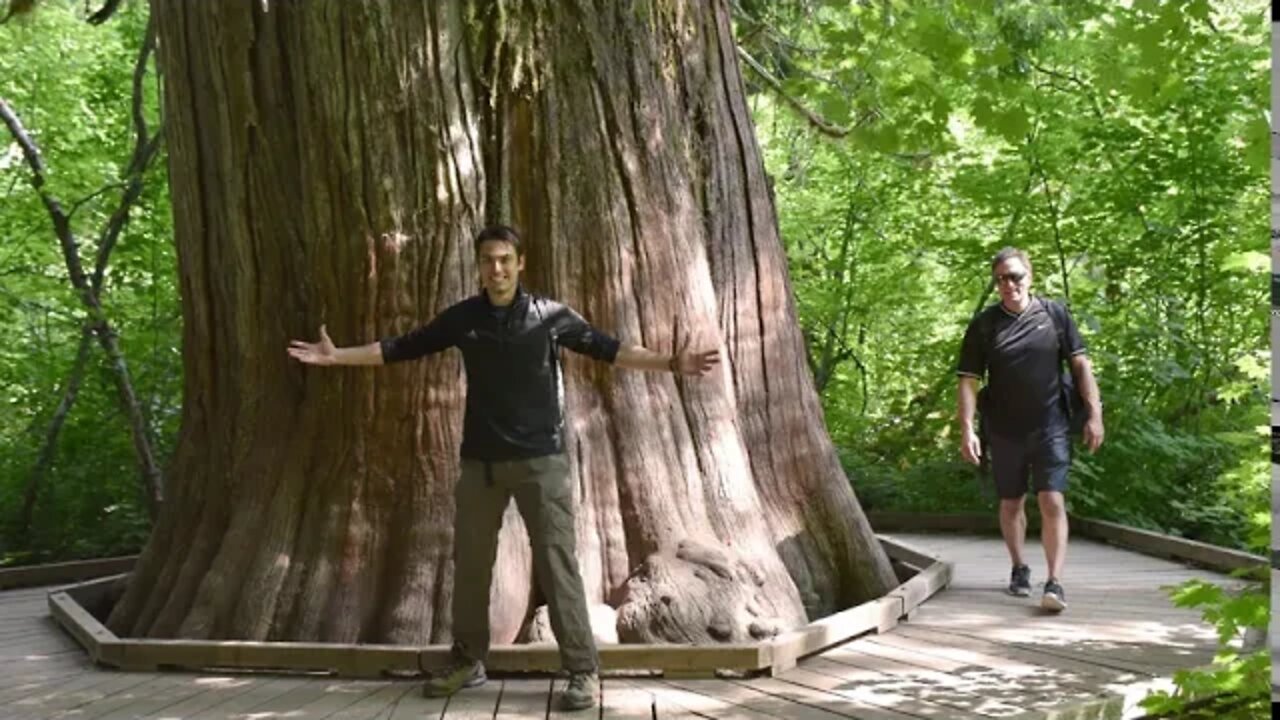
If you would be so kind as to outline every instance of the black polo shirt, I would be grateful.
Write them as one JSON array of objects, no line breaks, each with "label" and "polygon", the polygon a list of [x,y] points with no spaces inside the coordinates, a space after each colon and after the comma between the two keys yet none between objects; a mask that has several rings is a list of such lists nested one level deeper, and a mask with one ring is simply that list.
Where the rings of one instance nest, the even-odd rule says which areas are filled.
[{"label": "black polo shirt", "polygon": [[563,451],[562,387],[559,351],[560,346],[611,364],[615,359],[621,343],[591,326],[580,315],[561,303],[519,290],[510,307],[493,306],[484,292],[453,305],[427,324],[402,336],[380,340],[384,363],[405,361],[453,347],[461,349],[468,382],[461,457],[471,459],[491,461],[534,458]]},{"label": "black polo shirt", "polygon": [[[984,419],[991,432],[1007,437],[1020,437],[1034,430],[1042,430],[1051,433],[1067,430],[1067,419],[1061,403],[1060,384],[1061,365],[1058,334],[1044,303],[1054,302],[1033,296],[1028,306],[1020,315],[1009,311],[1000,302],[987,307],[969,323],[962,345],[956,374],[988,380],[989,413]],[[1070,314],[1064,307],[1058,316],[1066,319],[1062,331],[1065,357],[1086,353],[1086,347]]]}]

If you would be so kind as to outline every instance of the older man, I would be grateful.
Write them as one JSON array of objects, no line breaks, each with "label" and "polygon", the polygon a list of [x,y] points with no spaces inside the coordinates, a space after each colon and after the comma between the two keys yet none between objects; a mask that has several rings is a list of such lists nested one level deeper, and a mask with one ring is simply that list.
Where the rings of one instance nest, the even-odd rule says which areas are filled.
[{"label": "older man", "polygon": [[1040,606],[1059,613],[1068,606],[1061,581],[1068,539],[1068,525],[1064,499],[1071,459],[1068,410],[1071,398],[1065,396],[1061,366],[1065,358],[1088,415],[1082,430],[1084,444],[1093,453],[1103,442],[1102,405],[1086,349],[1068,310],[1060,304],[1031,295],[1032,265],[1026,253],[1016,248],[1004,248],[991,260],[991,272],[1001,300],[976,315],[967,328],[958,362],[958,418],[961,430],[961,452],[966,462],[980,464],[983,451],[974,423],[979,381],[986,375],[988,383],[981,412],[987,432],[991,467],[1000,501],[1000,526],[1013,565],[1008,592],[1021,597],[1031,595],[1031,572],[1023,557],[1026,522],[1024,503],[1029,478],[1035,490],[1042,519],[1042,538],[1048,570]]}]

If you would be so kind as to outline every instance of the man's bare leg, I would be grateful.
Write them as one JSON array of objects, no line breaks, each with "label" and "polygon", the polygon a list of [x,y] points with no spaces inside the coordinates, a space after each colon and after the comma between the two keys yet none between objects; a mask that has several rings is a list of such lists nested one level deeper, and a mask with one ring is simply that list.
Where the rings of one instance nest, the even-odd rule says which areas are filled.
[{"label": "man's bare leg", "polygon": [[1016,566],[1024,564],[1023,559],[1023,552],[1027,520],[1024,508],[1024,495],[1014,499],[1000,499],[1000,523],[1001,531],[1011,559],[1011,563]]},{"label": "man's bare leg", "polygon": [[1038,493],[1038,501],[1042,518],[1042,538],[1048,569],[1048,576],[1040,606],[1051,611],[1060,612],[1066,608],[1065,593],[1060,583],[1066,554],[1068,539],[1068,521],[1062,492],[1045,490]]},{"label": "man's bare leg", "polygon": [[1041,533],[1048,570],[1048,578],[1061,580],[1067,549],[1069,530],[1064,498],[1062,492],[1052,491],[1043,491],[1038,493],[1038,500],[1042,521],[1042,529]]}]

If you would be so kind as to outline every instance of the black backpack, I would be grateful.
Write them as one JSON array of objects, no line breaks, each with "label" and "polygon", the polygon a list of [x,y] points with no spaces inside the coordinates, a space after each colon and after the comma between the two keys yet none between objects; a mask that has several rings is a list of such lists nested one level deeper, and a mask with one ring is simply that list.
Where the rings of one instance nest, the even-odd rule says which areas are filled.
[{"label": "black backpack", "polygon": [[[1060,366],[1060,399],[1066,415],[1070,433],[1078,436],[1083,433],[1083,428],[1088,419],[1088,408],[1077,388],[1074,377],[1071,372],[1065,343],[1066,308],[1056,301],[1041,299],[1053,324],[1058,341],[1058,350]],[[988,413],[990,400],[987,386],[985,384],[979,391],[977,396],[978,424],[978,434],[985,446],[987,431],[984,419]],[[992,348],[993,336],[990,317],[980,317],[979,326],[984,347],[989,353]]]}]

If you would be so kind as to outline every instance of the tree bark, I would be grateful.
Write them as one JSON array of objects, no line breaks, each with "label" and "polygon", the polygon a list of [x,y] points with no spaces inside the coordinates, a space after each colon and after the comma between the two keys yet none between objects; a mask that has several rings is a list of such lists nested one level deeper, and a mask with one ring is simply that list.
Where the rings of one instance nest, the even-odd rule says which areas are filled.
[{"label": "tree bark", "polygon": [[[165,76],[171,176],[184,312],[184,414],[165,511],[109,624],[124,635],[422,643],[449,639],[451,519],[464,382],[455,350],[404,367],[316,369],[287,362],[287,339],[313,335],[322,320],[340,345],[407,331],[477,289],[470,240],[485,222],[506,221],[521,228],[527,247],[526,287],[564,301],[626,341],[668,353],[685,342],[725,350],[726,366],[704,380],[638,373],[565,356],[567,450],[579,496],[578,551],[589,599],[616,607],[622,641],[734,641],[761,638],[887,591],[896,581],[837,462],[807,368],[775,218],[745,100],[724,2],[445,2],[254,4],[252,13],[220,4],[154,0]],[[493,591],[494,642],[513,641],[541,601],[531,580],[527,539],[512,507],[502,534]]]}]

